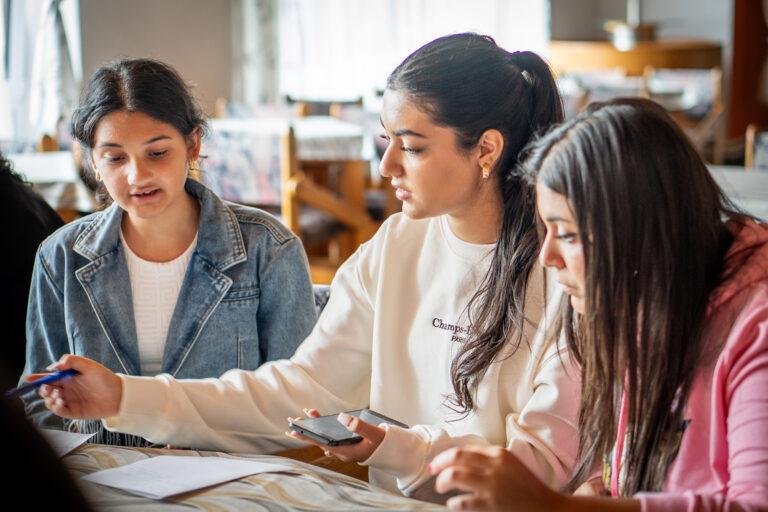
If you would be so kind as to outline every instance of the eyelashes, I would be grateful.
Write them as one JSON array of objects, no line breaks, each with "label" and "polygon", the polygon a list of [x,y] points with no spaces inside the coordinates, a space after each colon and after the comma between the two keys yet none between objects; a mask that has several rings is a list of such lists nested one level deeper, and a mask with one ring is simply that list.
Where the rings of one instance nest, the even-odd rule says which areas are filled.
[{"label": "eyelashes", "polygon": [[[404,145],[400,145],[399,149],[407,153],[412,154],[418,154],[423,152],[425,150],[422,148],[417,148],[409,147]],[[384,134],[378,136],[383,140],[385,140],[388,144],[392,143],[390,137]]]}]

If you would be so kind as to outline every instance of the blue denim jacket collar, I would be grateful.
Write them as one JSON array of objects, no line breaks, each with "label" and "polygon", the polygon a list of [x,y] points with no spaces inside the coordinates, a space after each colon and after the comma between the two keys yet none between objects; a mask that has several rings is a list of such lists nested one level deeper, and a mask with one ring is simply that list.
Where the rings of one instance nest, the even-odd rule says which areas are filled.
[{"label": "blue denim jacket collar", "polygon": [[[238,220],[233,212],[214,194],[200,183],[188,179],[185,189],[200,202],[201,207],[198,228],[198,240],[177,299],[177,305],[170,323],[163,359],[162,372],[174,374],[180,369],[208,319],[232,285],[232,279],[223,273],[227,269],[248,259]],[[141,370],[131,294],[124,291],[131,286],[124,251],[119,237],[123,211],[114,203],[87,227],[76,240],[73,250],[91,261],[76,271],[77,279],[83,287],[125,373],[140,374]]]},{"label": "blue denim jacket collar", "polygon": [[[219,270],[224,270],[247,259],[245,246],[237,218],[214,193],[198,182],[188,179],[185,185],[186,190],[200,202],[201,207],[198,231],[198,239],[195,251]],[[114,203],[83,231],[75,242],[74,248],[76,252],[93,261],[118,249],[120,242],[119,235],[124,211]]]}]

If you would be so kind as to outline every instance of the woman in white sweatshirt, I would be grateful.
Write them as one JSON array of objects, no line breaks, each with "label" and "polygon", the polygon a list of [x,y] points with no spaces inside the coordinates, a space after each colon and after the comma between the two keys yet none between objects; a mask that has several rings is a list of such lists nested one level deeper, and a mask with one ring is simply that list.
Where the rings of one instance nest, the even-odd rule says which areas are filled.
[{"label": "woman in white sweatshirt", "polygon": [[353,449],[335,453],[371,466],[370,481],[413,495],[429,477],[426,466],[443,448],[470,443],[506,444],[540,479],[558,488],[569,481],[577,449],[578,372],[545,330],[545,273],[537,263],[537,239],[533,193],[516,172],[519,153],[534,133],[562,120],[562,108],[552,75],[543,60],[532,52],[506,52],[487,36],[460,33],[435,40],[414,52],[389,75],[381,119],[389,144],[381,164],[381,175],[391,178],[404,212],[393,216],[339,270],[331,288],[330,299],[315,328],[291,359],[267,363],[255,371],[231,370],[218,379],[178,380],[166,374],[151,378],[116,375],[87,359],[66,355],[54,368],[75,368],[81,375],[40,389],[48,408],[64,417],[103,418],[106,428],[141,435],[152,441],[192,447],[243,452],[268,452],[297,445],[297,441],[285,436],[286,418],[309,406],[324,414],[367,407],[413,426],[407,429],[351,423],[366,439]]}]

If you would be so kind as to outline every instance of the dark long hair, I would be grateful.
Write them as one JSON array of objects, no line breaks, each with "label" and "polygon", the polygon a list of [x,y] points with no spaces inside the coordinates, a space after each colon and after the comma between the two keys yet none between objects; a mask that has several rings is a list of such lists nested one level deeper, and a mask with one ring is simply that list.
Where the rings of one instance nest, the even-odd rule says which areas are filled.
[{"label": "dark long hair", "polygon": [[567,197],[579,226],[585,261],[585,315],[576,315],[568,302],[564,307],[562,319],[569,348],[582,368],[582,389],[579,420],[580,446],[571,488],[580,485],[611,450],[617,435],[617,418],[622,394],[626,395],[628,416],[623,465],[627,474],[620,493],[628,496],[640,491],[659,491],[678,449],[686,400],[704,351],[702,331],[709,295],[721,280],[725,253],[733,240],[723,220],[736,214],[685,135],[662,108],[649,100],[625,99],[595,105],[534,143],[524,166],[530,178]]},{"label": "dark long hair", "polygon": [[93,146],[96,127],[102,118],[116,111],[140,112],[174,127],[185,137],[198,130],[202,138],[208,129],[205,117],[190,88],[176,70],[164,63],[150,59],[123,59],[98,68],[90,78],[81,96],[79,105],[72,114],[71,129],[73,136],[84,148],[84,161],[92,167],[90,151]]},{"label": "dark long hair", "polygon": [[462,151],[472,149],[486,130],[497,129],[504,138],[503,150],[492,173],[498,177],[503,205],[502,225],[490,267],[478,290],[467,305],[471,327],[469,338],[452,361],[451,374],[455,395],[451,398],[457,409],[466,413],[474,407],[474,391],[487,370],[509,342],[515,351],[524,337],[524,306],[529,277],[536,261],[537,249],[535,206],[531,188],[514,172],[520,153],[536,132],[563,120],[562,104],[552,75],[546,63],[533,52],[509,52],[499,47],[491,37],[470,33],[462,33],[439,38],[420,48],[404,60],[389,76],[386,88],[406,93],[436,124],[453,128]]}]

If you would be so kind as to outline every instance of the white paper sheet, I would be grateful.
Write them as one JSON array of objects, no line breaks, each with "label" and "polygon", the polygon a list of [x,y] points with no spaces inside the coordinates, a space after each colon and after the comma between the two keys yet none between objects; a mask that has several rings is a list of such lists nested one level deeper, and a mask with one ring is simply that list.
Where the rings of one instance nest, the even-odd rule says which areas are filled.
[{"label": "white paper sheet", "polygon": [[117,468],[109,469],[82,476],[84,480],[120,489],[136,494],[154,499],[161,499],[178,494],[195,490],[259,473],[289,471],[290,467],[246,460],[215,457],[159,456],[146,459]]},{"label": "white paper sheet", "polygon": [[50,429],[40,429],[40,432],[53,449],[57,456],[62,457],[88,441],[88,440],[96,434],[82,434]]}]

